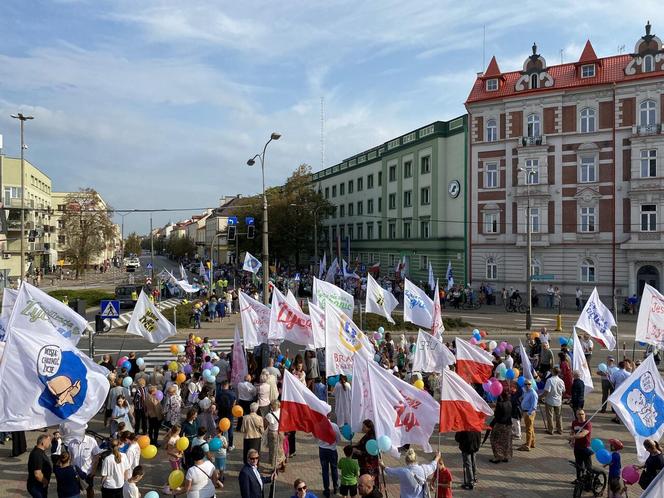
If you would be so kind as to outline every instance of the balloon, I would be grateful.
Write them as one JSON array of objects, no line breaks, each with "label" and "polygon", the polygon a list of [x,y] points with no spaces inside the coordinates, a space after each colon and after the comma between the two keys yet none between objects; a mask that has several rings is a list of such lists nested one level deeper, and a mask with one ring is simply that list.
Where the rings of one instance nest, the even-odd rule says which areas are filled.
[{"label": "balloon", "polygon": [[375,439],[371,439],[367,441],[366,446],[366,450],[369,454],[374,456],[378,455],[379,451],[378,443]]},{"label": "balloon", "polygon": [[210,452],[208,443],[204,443],[206,444],[201,445],[201,449],[206,453]]},{"label": "balloon", "polygon": [[183,372],[178,373],[178,374],[176,378],[176,383],[181,384],[185,382],[186,380],[186,376]]},{"label": "balloon", "polygon": [[141,450],[141,456],[146,459],[148,460],[154,458],[156,455],[158,450],[157,450],[156,446],[152,445],[147,446]]},{"label": "balloon", "polygon": [[137,442],[140,448],[143,449],[150,445],[150,440],[149,436],[144,435],[137,437]]},{"label": "balloon", "polygon": [[561,337],[560,336],[559,341],[560,346],[564,346],[567,345],[567,339],[563,337]]},{"label": "balloon", "polygon": [[501,372],[505,373],[507,370],[506,364],[502,363],[501,364],[500,363],[496,369],[497,372]]},{"label": "balloon", "polygon": [[285,364],[284,364],[286,368],[290,368],[291,364],[292,364],[291,360],[286,360]]},{"label": "balloon", "polygon": [[485,382],[482,385],[484,391],[486,392],[490,392],[490,388],[491,388],[492,383],[490,380]]},{"label": "balloon", "polygon": [[181,451],[185,451],[189,446],[190,443],[188,438],[186,437],[180,437],[176,442],[176,448]]},{"label": "balloon", "polygon": [[503,387],[501,383],[497,381],[497,382],[492,383],[491,387],[490,388],[490,394],[495,397],[497,397],[502,393],[503,389]]},{"label": "balloon", "polygon": [[490,341],[488,346],[490,351],[494,351],[497,347],[497,345],[496,341],[492,340],[493,341]]},{"label": "balloon", "polygon": [[211,375],[211,370],[209,369],[204,369],[202,372],[202,376],[205,377],[207,377]]},{"label": "balloon", "polygon": [[218,426],[221,431],[226,432],[230,427],[231,423],[229,419],[225,417],[221,419],[220,420]]},{"label": "balloon", "polygon": [[159,498],[159,494],[155,491],[154,490],[147,492],[144,496],[144,498]]},{"label": "balloon", "polygon": [[353,439],[354,434],[351,429],[350,425],[346,423],[342,427],[340,431],[343,437],[349,441]]},{"label": "balloon", "polygon": [[233,416],[238,417],[242,417],[243,415],[243,408],[239,405],[234,405],[231,411],[232,411]]},{"label": "balloon", "polygon": [[128,388],[133,384],[133,379],[130,377],[125,377],[122,382],[123,387]]},{"label": "balloon", "polygon": [[374,340],[378,341],[382,339],[382,334],[378,333],[380,332],[375,332],[373,335]]},{"label": "balloon", "polygon": [[479,341],[481,340],[481,336],[478,332],[477,334],[473,334],[473,336],[472,336],[475,340]]},{"label": "balloon", "polygon": [[481,330],[480,333],[481,337],[483,337],[483,338],[487,336],[487,332],[483,330]]},{"label": "balloon", "polygon": [[174,361],[171,361],[169,364],[168,369],[173,372],[177,371],[178,369],[178,363]]},{"label": "balloon", "polygon": [[598,438],[593,438],[591,441],[591,449],[595,452],[597,453],[599,451],[606,448],[602,440]]},{"label": "balloon", "polygon": [[595,453],[596,458],[599,463],[603,465],[608,464],[611,462],[611,455],[609,451],[605,449],[601,449]]},{"label": "balloon", "polygon": [[183,471],[179,470],[173,470],[170,474],[168,478],[168,483],[171,489],[176,489],[180,487],[183,483],[185,478]]},{"label": "balloon", "polygon": [[158,390],[157,392],[156,390],[155,396],[158,401],[162,401],[164,396],[164,395],[162,391]]},{"label": "balloon", "polygon": [[386,452],[390,450],[392,446],[392,442],[389,436],[385,435],[379,437],[377,441],[379,450],[382,452]]},{"label": "balloon", "polygon": [[146,361],[142,358],[138,358],[136,361],[137,366],[141,367],[144,366],[145,362]]},{"label": "balloon", "polygon": [[518,378],[520,376],[520,372],[518,368],[514,368],[512,369],[514,372],[514,378]]},{"label": "balloon", "polygon": [[216,348],[217,346],[218,348],[218,341],[215,339],[214,338],[211,342],[212,346]]},{"label": "balloon", "polygon": [[598,370],[604,373],[606,373],[608,370],[608,368],[606,364],[604,363],[600,363],[598,366]]},{"label": "balloon", "polygon": [[181,345],[177,345],[178,353],[184,353],[185,349],[184,345],[180,344]]},{"label": "balloon", "polygon": [[170,352],[175,355],[176,354],[178,353],[178,349],[177,345],[174,344],[170,346]]},{"label": "balloon", "polygon": [[622,476],[625,483],[630,485],[635,483],[639,481],[640,474],[636,466],[632,465],[631,466],[627,466],[623,468],[622,472]]},{"label": "balloon", "polygon": [[352,378],[352,374],[348,374],[346,375],[347,381],[351,382],[353,377]]},{"label": "balloon", "polygon": [[508,369],[505,374],[506,379],[509,380],[513,380],[515,377],[515,373],[513,369]]},{"label": "balloon", "polygon": [[122,368],[127,369],[125,370],[130,370],[131,368],[131,363],[127,360],[122,363]]},{"label": "balloon", "polygon": [[185,364],[183,368],[183,372],[188,375],[189,375],[193,372],[193,368],[189,363]]},{"label": "balloon", "polygon": [[525,384],[525,377],[521,376],[520,376],[517,381],[517,383],[519,387],[523,387]]},{"label": "balloon", "polygon": [[384,327],[380,326],[377,330],[381,335],[385,333]]},{"label": "balloon", "polygon": [[414,387],[421,390],[424,388],[424,384],[423,380],[419,379],[413,383]]},{"label": "balloon", "polygon": [[215,366],[213,366],[213,368],[211,370],[211,374],[216,377],[219,373],[220,371],[219,367]]},{"label": "balloon", "polygon": [[213,375],[211,374],[207,376],[204,376],[204,380],[208,383],[215,383],[216,379],[217,378]]},{"label": "balloon", "polygon": [[511,353],[513,351],[514,347],[513,345],[509,344],[508,343],[505,349],[506,351]]},{"label": "balloon", "polygon": [[207,370],[211,370],[213,367],[212,363],[210,362],[205,362],[202,366],[204,370],[207,369]]},{"label": "balloon", "polygon": [[117,364],[118,367],[122,367],[123,363],[129,359],[125,356],[122,356],[122,357],[118,359]]},{"label": "balloon", "polygon": [[475,335],[479,335],[480,333],[479,329],[473,329],[472,333],[473,337]]},{"label": "balloon", "polygon": [[278,354],[277,360],[278,362],[282,362],[284,360],[284,356],[280,354],[279,356]]},{"label": "balloon", "polygon": [[471,337],[470,341],[468,342],[473,345],[477,345],[478,341],[475,337]]},{"label": "balloon", "polygon": [[197,336],[195,338],[195,343],[198,344],[202,343],[203,341],[203,339],[201,337]]},{"label": "balloon", "polygon": [[339,381],[339,377],[337,374],[336,376],[332,376],[328,377],[328,384],[330,387],[334,387],[338,382]]},{"label": "balloon", "polygon": [[217,437],[211,440],[208,444],[209,450],[213,452],[215,452],[219,450],[222,446],[222,440]]},{"label": "balloon", "polygon": [[533,338],[539,338],[540,336],[540,332],[536,331],[532,333]]}]

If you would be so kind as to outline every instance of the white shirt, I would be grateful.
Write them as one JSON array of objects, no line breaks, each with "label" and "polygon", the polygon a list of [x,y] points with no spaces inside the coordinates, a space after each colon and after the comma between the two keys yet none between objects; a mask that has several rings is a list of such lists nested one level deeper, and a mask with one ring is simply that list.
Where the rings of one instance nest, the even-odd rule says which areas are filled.
[{"label": "white shirt", "polygon": [[121,453],[121,459],[120,463],[117,463],[113,454],[108,455],[102,462],[101,476],[106,478],[103,481],[102,487],[110,489],[121,489],[126,481],[125,474],[130,470],[129,461],[126,455]]},{"label": "white shirt", "polygon": [[505,366],[508,370],[513,368],[514,359],[510,356],[506,356],[503,362]]},{"label": "white shirt", "polygon": [[128,481],[123,485],[122,490],[123,494],[123,498],[140,498],[140,493],[138,488],[136,484]]},{"label": "white shirt", "polygon": [[549,333],[547,332],[541,332],[540,335],[540,341],[543,343],[549,344]]},{"label": "white shirt", "polygon": [[265,417],[266,422],[267,420],[268,426],[268,430],[273,431],[278,431],[279,427],[280,409],[273,412],[268,413]]},{"label": "white shirt", "polygon": [[245,401],[252,401],[256,394],[256,388],[252,383],[247,381],[239,382],[237,388],[238,395],[238,399]]},{"label": "white shirt", "polygon": [[206,460],[200,464],[191,466],[186,474],[186,480],[191,481],[191,486],[190,490],[187,494],[187,498],[209,498],[215,495],[215,489],[213,484],[211,478],[215,470],[214,464]]},{"label": "white shirt", "polygon": [[558,376],[552,376],[548,378],[545,384],[544,391],[548,393],[544,402],[548,405],[555,406],[562,406],[562,397],[565,390],[565,385],[563,380]]},{"label": "white shirt", "polygon": [[335,433],[336,438],[334,443],[330,444],[321,440],[317,440],[318,442],[319,448],[334,450],[336,450],[338,444],[341,440],[341,434],[339,428],[337,424],[333,422],[331,422],[332,427]]},{"label": "white shirt", "polygon": [[138,443],[134,442],[127,448],[126,455],[128,459],[130,468],[132,470],[140,464],[140,455],[141,451],[140,447]]},{"label": "white shirt", "polygon": [[82,441],[76,440],[70,440],[67,444],[71,457],[73,466],[77,467],[84,473],[89,474],[92,469],[92,463],[93,457],[102,452],[95,439],[91,436],[85,435]]},{"label": "white shirt", "polygon": [[251,465],[251,467],[254,473],[256,478],[260,484],[261,489],[263,489],[264,484],[261,476],[258,470],[257,466]]}]

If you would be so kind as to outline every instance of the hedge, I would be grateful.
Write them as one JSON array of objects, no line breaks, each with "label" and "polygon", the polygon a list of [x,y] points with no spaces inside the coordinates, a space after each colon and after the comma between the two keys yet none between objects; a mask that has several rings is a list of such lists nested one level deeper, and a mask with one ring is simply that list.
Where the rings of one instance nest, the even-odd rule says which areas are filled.
[{"label": "hedge", "polygon": [[96,289],[59,289],[48,292],[49,295],[61,301],[66,295],[70,303],[75,299],[81,299],[85,301],[87,307],[99,306],[101,300],[110,300],[114,299],[114,294],[107,291]]}]

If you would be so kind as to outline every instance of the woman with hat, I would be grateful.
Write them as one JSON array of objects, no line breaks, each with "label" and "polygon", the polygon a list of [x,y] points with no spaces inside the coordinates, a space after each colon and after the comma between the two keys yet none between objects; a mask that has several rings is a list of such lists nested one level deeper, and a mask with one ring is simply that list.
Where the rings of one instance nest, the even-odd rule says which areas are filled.
[{"label": "woman with hat", "polygon": [[626,487],[624,482],[621,477],[622,466],[621,465],[621,457],[619,451],[623,449],[624,445],[619,439],[609,439],[609,444],[611,452],[611,460],[609,464],[607,464],[609,467],[608,498],[621,498],[626,496]]}]

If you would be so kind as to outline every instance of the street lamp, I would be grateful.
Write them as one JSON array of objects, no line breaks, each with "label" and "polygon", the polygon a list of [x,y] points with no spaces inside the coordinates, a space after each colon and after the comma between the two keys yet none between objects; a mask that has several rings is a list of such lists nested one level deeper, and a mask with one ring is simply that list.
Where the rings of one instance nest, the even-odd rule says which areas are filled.
[{"label": "street lamp", "polygon": [[267,200],[265,188],[265,177],[264,173],[265,155],[267,147],[271,141],[280,139],[281,135],[274,131],[265,145],[261,154],[257,154],[247,161],[247,165],[252,166],[254,165],[257,158],[260,160],[262,173],[262,185],[263,207],[263,228],[262,239],[263,265],[263,298],[264,304],[268,305],[269,266],[268,243],[268,217]]},{"label": "street lamp", "polygon": [[530,330],[532,323],[532,250],[532,240],[531,231],[532,233],[530,214],[530,186],[532,178],[536,173],[533,169],[529,168],[528,169],[520,167],[518,170],[524,173],[524,177],[526,185],[527,197],[526,222],[527,224],[527,294],[526,323],[526,330]]},{"label": "street lamp", "polygon": [[34,119],[34,116],[27,116],[20,113],[10,115],[12,118],[20,120],[21,158],[20,156],[21,164],[20,170],[21,178],[21,217],[20,224],[21,228],[20,249],[21,254],[20,259],[20,278],[22,283],[25,279],[25,215],[25,174],[24,151],[26,147],[24,140],[24,125],[25,121]]}]

